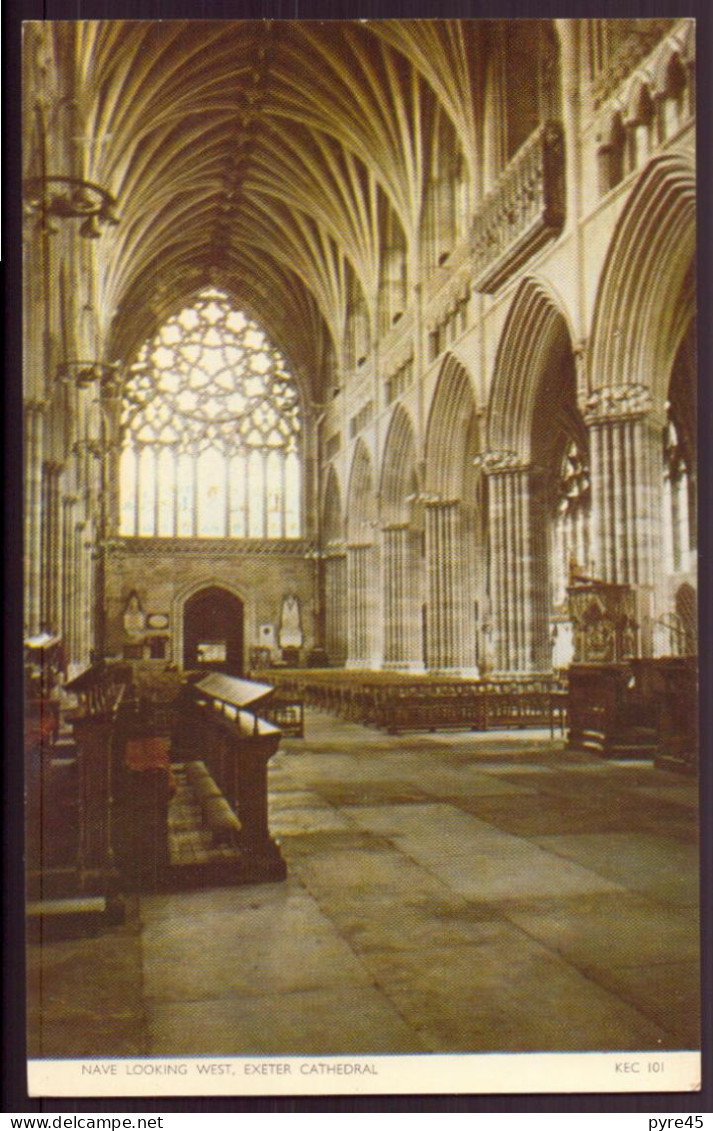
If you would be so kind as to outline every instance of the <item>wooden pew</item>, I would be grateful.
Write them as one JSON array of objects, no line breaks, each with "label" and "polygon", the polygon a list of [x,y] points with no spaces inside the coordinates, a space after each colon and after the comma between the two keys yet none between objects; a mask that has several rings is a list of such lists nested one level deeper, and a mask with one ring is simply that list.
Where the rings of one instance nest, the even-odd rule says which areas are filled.
[{"label": "wooden pew", "polygon": [[553,738],[556,730],[564,733],[567,706],[566,693],[557,677],[545,675],[539,677],[515,680],[450,678],[426,675],[416,677],[394,672],[365,673],[343,670],[307,671],[301,672],[274,673],[282,694],[303,699],[305,703],[348,720],[378,727],[392,733],[413,730],[437,730],[459,728],[477,730],[537,727],[549,728]]},{"label": "wooden pew", "polygon": [[181,723],[184,733],[182,744],[183,754],[193,750],[192,759],[202,758],[241,824],[235,840],[241,853],[242,871],[236,882],[259,882],[285,879],[287,866],[269,832],[267,771],[269,759],[276,753],[282,735],[278,728],[257,714],[273,693],[273,686],[214,672],[194,685],[192,698],[184,700]]},{"label": "wooden pew", "polygon": [[276,693],[263,709],[263,715],[267,721],[278,727],[284,737],[304,738],[304,701],[300,696],[284,693]]},{"label": "wooden pew", "polygon": [[[40,749],[40,765],[35,782],[30,761],[29,814],[32,822],[32,796],[38,788],[41,804],[36,829],[28,828],[28,912],[31,928],[61,933],[86,932],[123,919],[123,903],[120,897],[112,834],[113,741],[116,717],[124,689],[115,672],[103,663],[92,665],[66,685],[66,691],[77,696],[78,707],[65,713],[73,731],[72,757],[53,758],[53,749]],[[63,783],[71,783],[71,797],[63,796],[61,828],[53,824],[53,808],[61,802],[51,784],[58,781],[61,767]]]},{"label": "wooden pew", "polygon": [[140,700],[125,698],[118,715],[115,744],[113,825],[117,861],[124,883],[131,888],[151,888],[163,885],[168,865],[168,807],[176,788],[170,761],[170,742],[166,733],[160,733],[154,713]]}]

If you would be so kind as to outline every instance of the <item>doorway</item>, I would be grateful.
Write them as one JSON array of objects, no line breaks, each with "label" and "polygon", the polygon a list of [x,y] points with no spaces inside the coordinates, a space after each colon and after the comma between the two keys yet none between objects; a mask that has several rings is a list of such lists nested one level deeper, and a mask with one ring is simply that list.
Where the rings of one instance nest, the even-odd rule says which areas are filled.
[{"label": "doorway", "polygon": [[198,591],[185,601],[183,613],[183,669],[218,671],[238,676],[243,674],[243,603],[237,596],[218,586],[209,586]]}]

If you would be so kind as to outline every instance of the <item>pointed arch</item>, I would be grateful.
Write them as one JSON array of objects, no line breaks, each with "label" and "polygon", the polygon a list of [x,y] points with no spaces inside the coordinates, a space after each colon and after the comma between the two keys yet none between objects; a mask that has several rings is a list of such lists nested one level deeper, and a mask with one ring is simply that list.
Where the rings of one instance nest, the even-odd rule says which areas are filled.
[{"label": "pointed arch", "polygon": [[384,448],[380,485],[380,495],[382,506],[382,517],[385,522],[404,522],[408,520],[412,497],[418,493],[419,483],[416,461],[416,446],[413,426],[409,414],[402,405],[398,405],[391,418]]},{"label": "pointed arch", "polygon": [[382,530],[383,574],[384,667],[422,671],[424,662],[423,619],[423,604],[425,595],[424,516],[421,500],[414,431],[410,416],[402,405],[398,405],[391,418],[384,449],[380,487]]},{"label": "pointed arch", "polygon": [[374,473],[371,455],[365,443],[360,438],[356,445],[352,461],[347,498],[347,534],[350,541],[361,543],[371,542],[373,538],[373,527],[377,517]]},{"label": "pointed arch", "polygon": [[[183,665],[186,643],[184,629],[184,617],[186,606],[202,592],[221,590],[230,596],[243,611],[243,620],[248,607],[246,591],[239,588],[214,574],[209,574],[199,580],[194,580],[177,590],[171,602],[171,622],[173,626],[173,641],[172,645],[174,658],[179,664]],[[240,665],[245,657],[240,656]]]},{"label": "pointed arch", "polygon": [[490,503],[490,590],[493,625],[494,661],[498,671],[542,671],[550,669],[553,658],[562,666],[566,661],[568,619],[565,606],[567,569],[571,557],[588,559],[588,464],[586,427],[577,406],[576,376],[570,328],[561,303],[541,281],[528,276],[517,289],[506,320],[497,353],[488,414],[488,495]]},{"label": "pointed arch", "polygon": [[322,528],[324,544],[343,542],[345,536],[344,525],[344,517],[342,505],[342,496],[338,474],[334,467],[330,466],[327,476],[322,505]]},{"label": "pointed arch", "polygon": [[[536,405],[547,397],[547,384],[562,368],[569,356],[571,366],[572,349],[570,328],[561,304],[543,284],[534,278],[525,278],[518,288],[509,311],[497,353],[488,414],[488,447],[493,451],[513,453],[523,465],[532,462],[540,438],[536,418]],[[556,403],[553,387],[552,405]]]},{"label": "pointed arch", "polygon": [[602,275],[593,318],[590,374],[593,389],[635,384],[646,387],[657,409],[663,409],[667,398],[669,373],[680,338],[675,329],[695,248],[695,174],[689,162],[681,155],[665,155],[652,161],[639,180],[616,227]]},{"label": "pointed arch", "polygon": [[448,354],[442,365],[430,409],[426,436],[425,497],[425,545],[428,588],[424,635],[427,667],[432,670],[477,673],[477,608],[481,602],[485,571],[482,567],[482,539],[477,520],[480,511],[474,460],[480,448],[480,426],[470,376],[456,357]]},{"label": "pointed arch", "polygon": [[466,370],[458,359],[449,353],[443,361],[431,405],[426,434],[426,489],[448,497],[463,498],[468,465],[477,453],[477,424],[476,405],[470,379]]},{"label": "pointed arch", "polygon": [[[594,566],[603,579],[631,584],[635,588],[640,629],[637,647],[644,656],[654,653],[661,647],[655,623],[671,609],[664,587],[657,583],[663,561],[674,574],[685,573],[691,562],[690,531],[692,527],[695,469],[679,443],[686,433],[695,434],[695,371],[692,350],[680,349],[687,335],[691,335],[695,313],[695,178],[690,162],[684,155],[668,153],[652,160],[639,178],[615,228],[602,273],[594,311],[589,364],[589,402],[593,451],[592,504],[595,519]],[[611,492],[606,486],[613,477],[629,489]]]}]

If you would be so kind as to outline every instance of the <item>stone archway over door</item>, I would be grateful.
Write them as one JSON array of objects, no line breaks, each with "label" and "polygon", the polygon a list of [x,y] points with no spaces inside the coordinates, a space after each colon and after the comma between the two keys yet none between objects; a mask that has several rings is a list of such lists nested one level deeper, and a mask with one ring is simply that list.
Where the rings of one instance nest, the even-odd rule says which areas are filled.
[{"label": "stone archway over door", "polygon": [[211,585],[199,590],[186,600],[183,609],[183,665],[185,669],[204,669],[238,675],[243,674],[243,651],[244,623],[243,602],[236,596],[220,586]]}]

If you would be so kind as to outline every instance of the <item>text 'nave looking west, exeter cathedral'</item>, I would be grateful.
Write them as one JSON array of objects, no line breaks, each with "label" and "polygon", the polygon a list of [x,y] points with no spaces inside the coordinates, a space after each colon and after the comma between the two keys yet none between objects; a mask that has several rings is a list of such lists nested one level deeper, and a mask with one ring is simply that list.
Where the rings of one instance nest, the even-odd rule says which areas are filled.
[{"label": "text 'nave looking west, exeter cathedral'", "polygon": [[[23,40],[24,340],[24,610],[29,704],[85,695],[98,672],[118,671],[134,696],[158,704],[186,687],[181,678],[255,677],[329,710],[350,698],[351,719],[429,730],[498,717],[511,725],[569,726],[570,748],[655,759],[674,769],[694,769],[697,630],[696,579],[695,29],[692,20],[91,21],[27,23]],[[375,689],[401,686],[411,698],[383,707]]]}]

